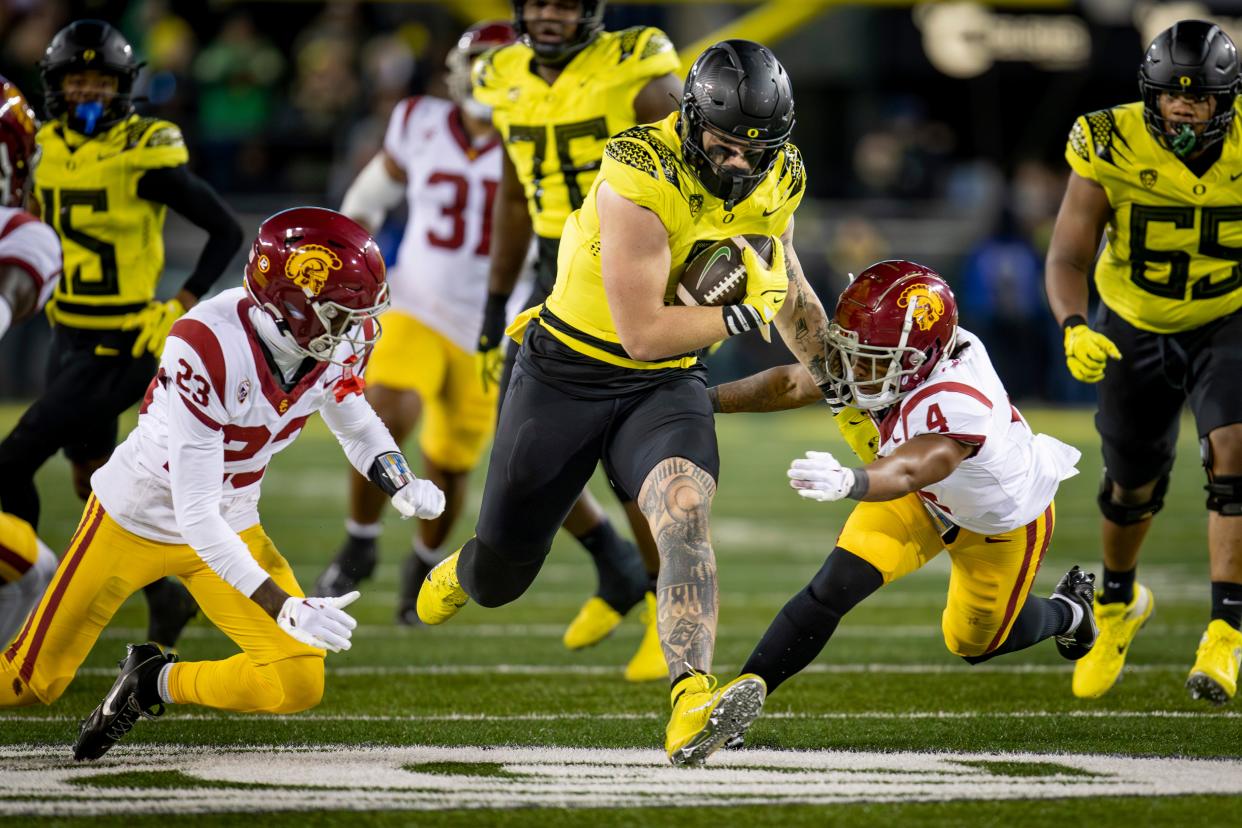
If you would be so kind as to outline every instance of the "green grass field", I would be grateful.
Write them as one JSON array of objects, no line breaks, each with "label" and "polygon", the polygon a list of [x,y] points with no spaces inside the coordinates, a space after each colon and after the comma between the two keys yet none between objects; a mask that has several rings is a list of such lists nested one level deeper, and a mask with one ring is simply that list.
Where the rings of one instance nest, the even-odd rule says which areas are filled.
[{"label": "green grass field", "polygon": [[[1242,716],[1191,701],[1182,687],[1209,610],[1202,475],[1192,428],[1186,423],[1167,504],[1149,536],[1140,573],[1157,597],[1157,613],[1133,646],[1125,679],[1104,699],[1082,703],[1069,694],[1070,671],[1049,643],[972,670],[945,651],[938,627],[949,575],[945,556],[873,597],[848,617],[815,666],[776,692],[748,736],[748,750],[717,754],[705,770],[673,770],[659,754],[668,707],[665,685],[626,685],[620,671],[641,637],[636,612],[602,645],[574,654],[561,647],[560,632],[594,586],[587,558],[571,541],[559,539],[536,585],[518,603],[492,611],[470,606],[442,629],[403,629],[392,626],[398,563],[412,527],[389,519],[378,576],[351,610],[360,622],[351,652],[329,656],[326,698],[316,710],[289,717],[237,716],[177,707],[157,722],[140,722],[126,742],[95,766],[73,766],[69,750],[78,722],[105,694],[126,642],[141,638],[147,614],[139,596],[126,604],[89,657],[80,676],[55,706],[0,713],[0,776],[20,783],[0,785],[0,813],[87,815],[135,826],[165,819],[157,812],[226,811],[197,818],[210,825],[237,822],[237,812],[322,807],[325,822],[438,825],[493,824],[891,824],[1001,824],[1090,817],[1093,825],[1225,823],[1242,803]],[[784,601],[808,580],[830,549],[849,507],[802,502],[785,485],[787,461],[812,447],[847,453],[825,412],[813,411],[719,418],[723,471],[712,524],[721,588],[717,673],[731,677]],[[343,532],[346,463],[326,429],[317,421],[273,464],[264,482],[264,525],[307,586],[334,553]],[[1035,586],[1046,595],[1071,563],[1098,570],[1096,490],[1100,470],[1097,438],[1087,411],[1028,410],[1031,424],[1083,449],[1082,473],[1060,490],[1056,534]],[[44,540],[60,551],[75,527],[82,506],[69,495],[67,465],[57,458],[41,474]],[[221,658],[237,650],[200,618],[182,640],[183,659]],[[480,487],[476,479],[468,514],[453,539],[469,536]],[[4,408],[0,424],[7,432],[20,410]],[[263,818],[283,825],[306,817],[290,813]]]}]

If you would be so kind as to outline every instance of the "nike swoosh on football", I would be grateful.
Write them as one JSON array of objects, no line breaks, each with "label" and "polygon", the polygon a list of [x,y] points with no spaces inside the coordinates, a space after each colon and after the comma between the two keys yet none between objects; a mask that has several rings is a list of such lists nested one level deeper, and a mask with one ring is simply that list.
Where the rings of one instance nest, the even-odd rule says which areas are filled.
[{"label": "nike swoosh on football", "polygon": [[1003,538],[989,537],[985,537],[984,539],[986,543],[1004,543],[1007,539]]},{"label": "nike swoosh on football", "polygon": [[722,247],[711,258],[703,269],[700,276],[695,285],[696,289],[700,287],[703,279],[707,273],[722,256],[726,261],[731,261],[731,249],[727,247]]}]

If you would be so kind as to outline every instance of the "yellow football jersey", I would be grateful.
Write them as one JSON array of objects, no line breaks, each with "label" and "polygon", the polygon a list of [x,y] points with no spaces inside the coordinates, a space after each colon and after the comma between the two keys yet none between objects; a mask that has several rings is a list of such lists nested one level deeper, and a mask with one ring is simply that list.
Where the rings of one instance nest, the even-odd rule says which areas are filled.
[{"label": "yellow football jersey", "polygon": [[136,196],[138,181],[146,170],[185,164],[189,157],[179,128],[169,121],[132,115],[91,140],[66,129],[59,121],[44,125],[36,136],[42,155],[36,174],[34,193],[42,219],[57,231],[63,246],[64,270],[47,312],[56,324],[89,329],[116,329],[125,315],[141,309],[153,299],[164,264],[163,225],[167,207]]},{"label": "yellow football jersey", "polygon": [[602,32],[569,62],[553,84],[549,84],[534,71],[534,51],[520,42],[485,53],[475,64],[473,72],[473,96],[492,108],[493,119],[524,187],[535,233],[546,238],[559,238],[568,215],[580,206],[598,170],[607,138],[636,124],[634,98],[650,80],[679,70],[680,60],[668,37],[657,28],[637,27],[615,32]]},{"label": "yellow football jersey", "polygon": [[1158,333],[1173,333],[1195,328],[1242,308],[1242,180],[1242,137],[1236,122],[1224,141],[1221,157],[1199,178],[1146,129],[1141,101],[1083,115],[1072,126],[1065,155],[1073,171],[1102,185],[1114,212],[1107,228],[1107,245],[1096,264],[1095,279],[1102,300],[1123,319],[1138,328]]},{"label": "yellow football jersey", "polygon": [[600,229],[595,197],[600,181],[606,181],[617,194],[657,214],[667,230],[672,262],[665,293],[665,304],[671,304],[682,271],[697,254],[719,240],[742,234],[782,235],[805,192],[805,175],[800,153],[793,144],[787,144],[768,175],[750,196],[726,212],[723,201],[707,192],[684,162],[676,126],[678,113],[674,112],[662,121],[629,129],[608,142],[600,172],[582,207],[567,220],[559,250],[557,280],[545,306],[560,321],[604,345],[600,347],[544,324],[557,338],[579,352],[614,365],[644,369],[688,367],[696,362],[695,355],[653,363],[625,358],[607,302],[600,267]]}]

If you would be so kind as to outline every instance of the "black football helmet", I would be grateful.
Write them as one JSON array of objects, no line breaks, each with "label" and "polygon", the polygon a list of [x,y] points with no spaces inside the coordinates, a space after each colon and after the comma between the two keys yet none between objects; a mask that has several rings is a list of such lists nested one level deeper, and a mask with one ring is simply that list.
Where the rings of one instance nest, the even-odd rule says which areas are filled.
[{"label": "black football helmet", "polygon": [[[72,22],[52,38],[39,65],[44,88],[45,114],[50,121],[65,117],[68,127],[87,136],[107,129],[133,112],[131,97],[133,85],[139,71],[144,64],[136,60],[131,45],[117,29],[102,20],[85,19]],[[63,80],[67,73],[95,70],[115,76],[118,82],[117,93],[105,103],[90,101],[70,107],[63,90]]]},{"label": "black football helmet", "polygon": [[[749,196],[768,174],[791,134],[795,123],[792,87],[787,73],[770,49],[753,41],[733,39],[717,43],[705,50],[694,63],[685,82],[678,124],[684,159],[706,190],[726,202],[727,209]],[[751,172],[745,173],[718,163],[710,157],[702,142],[705,132],[744,147]]]},{"label": "black football helmet", "polygon": [[[1215,23],[1199,20],[1183,20],[1158,35],[1147,49],[1137,76],[1144,107],[1145,122],[1151,134],[1162,144],[1181,157],[1206,148],[1224,139],[1234,119],[1233,104],[1241,82],[1237,50],[1231,39]],[[1179,131],[1161,115],[1157,99],[1162,92],[1212,96],[1216,97],[1216,109],[1198,135],[1189,124],[1182,124]]]},{"label": "black football helmet", "polygon": [[524,20],[524,10],[527,0],[512,0],[514,15],[514,26],[521,42],[529,46],[534,51],[536,61],[544,65],[559,67],[565,64],[592,42],[603,29],[603,17],[607,0],[580,0],[580,13],[573,36],[557,44],[540,43],[530,35]]}]

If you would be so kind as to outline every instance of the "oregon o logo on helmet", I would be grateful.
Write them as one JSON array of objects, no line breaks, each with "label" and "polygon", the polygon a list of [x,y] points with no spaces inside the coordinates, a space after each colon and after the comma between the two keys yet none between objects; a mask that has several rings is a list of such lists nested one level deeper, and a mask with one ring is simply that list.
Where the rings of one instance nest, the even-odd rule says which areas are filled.
[{"label": "oregon o logo on helmet", "polygon": [[747,130],[747,136],[750,138],[757,138],[759,135],[759,129],[752,127]]},{"label": "oregon o logo on helmet", "polygon": [[285,268],[285,276],[294,281],[309,296],[316,296],[323,290],[330,272],[342,269],[342,262],[338,255],[327,247],[315,244],[308,244],[294,250],[286,261]]},{"label": "oregon o logo on helmet", "polygon": [[929,330],[944,314],[944,301],[928,284],[919,283],[907,287],[900,296],[897,303],[898,307],[905,308],[912,305],[911,317],[921,330]]},{"label": "oregon o logo on helmet", "polygon": [[87,62],[93,61],[96,56],[95,50],[91,49],[86,49],[83,53],[83,60]]},{"label": "oregon o logo on helmet", "polygon": [[1184,88],[1189,87],[1192,83],[1192,79],[1188,76],[1183,75],[1179,79],[1180,85]]}]

